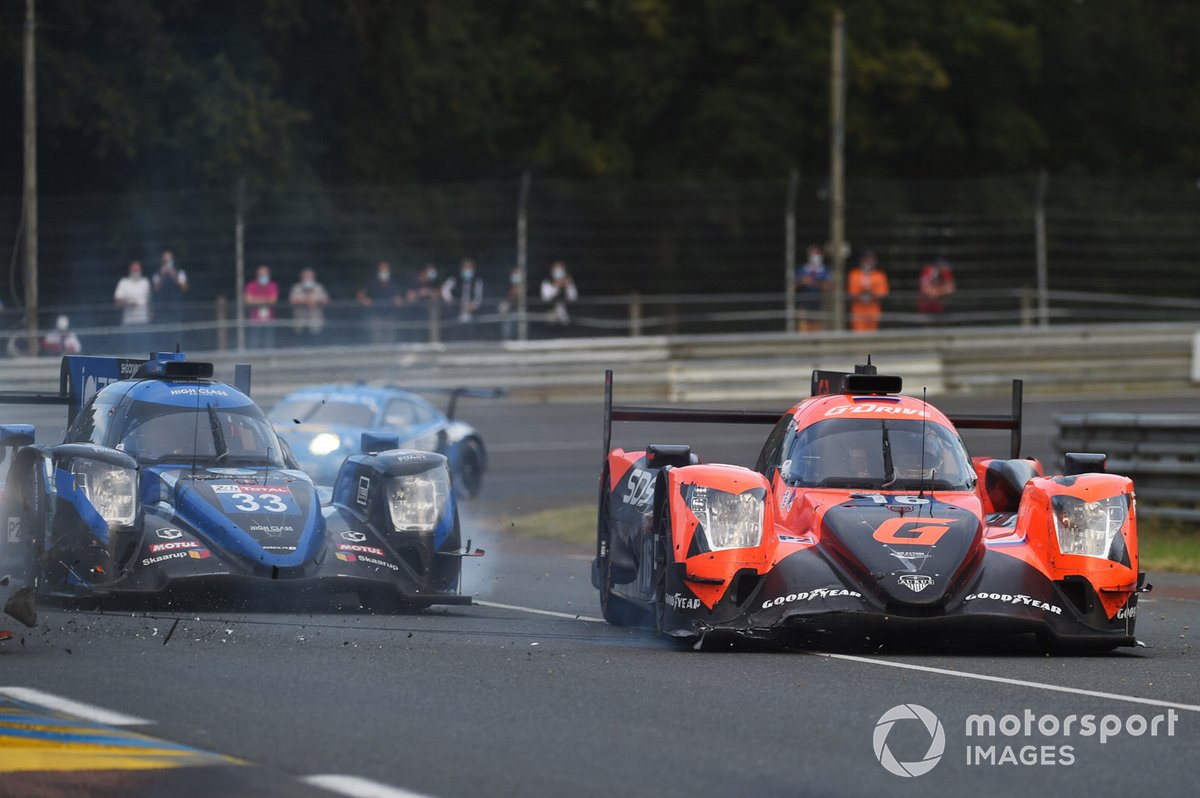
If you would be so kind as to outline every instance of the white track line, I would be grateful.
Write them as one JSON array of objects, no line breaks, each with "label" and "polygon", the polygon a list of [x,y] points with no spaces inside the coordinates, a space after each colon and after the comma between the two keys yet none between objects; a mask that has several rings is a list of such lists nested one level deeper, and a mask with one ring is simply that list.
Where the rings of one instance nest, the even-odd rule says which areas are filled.
[{"label": "white track line", "polygon": [[310,775],[299,780],[313,786],[354,798],[429,798],[422,794],[376,782],[362,777],[332,774]]},{"label": "white track line", "polygon": [[525,612],[540,615],[587,622],[604,623],[604,619],[577,614],[544,610],[515,605],[506,604],[474,599],[473,603],[480,606]]},{"label": "white track line", "polygon": [[92,722],[113,726],[150,725],[152,721],[93,706],[31,688],[21,687],[0,687],[0,695],[47,709],[71,715]]},{"label": "white track line", "polygon": [[830,658],[957,677],[1050,691],[1059,692],[1160,707],[1164,707],[1193,712],[1200,712],[1200,705],[1195,705],[1084,689],[975,673],[890,661],[858,656],[811,651],[812,655]]}]

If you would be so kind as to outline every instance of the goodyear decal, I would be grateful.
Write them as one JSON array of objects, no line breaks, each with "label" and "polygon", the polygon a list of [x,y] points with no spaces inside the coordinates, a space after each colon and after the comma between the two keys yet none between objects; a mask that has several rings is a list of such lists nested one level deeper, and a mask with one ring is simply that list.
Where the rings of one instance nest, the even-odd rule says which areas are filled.
[{"label": "goodyear decal", "polygon": [[0,696],[0,774],[33,771],[142,770],[211,765],[243,765],[239,760],[80,719]]}]

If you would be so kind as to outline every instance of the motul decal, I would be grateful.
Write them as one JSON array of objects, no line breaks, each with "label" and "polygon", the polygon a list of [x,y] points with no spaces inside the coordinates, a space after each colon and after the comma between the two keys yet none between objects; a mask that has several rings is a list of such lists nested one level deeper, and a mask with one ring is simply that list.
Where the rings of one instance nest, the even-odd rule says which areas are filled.
[{"label": "motul decal", "polygon": [[950,528],[956,519],[944,518],[913,518],[895,517],[886,519],[876,530],[873,536],[875,540],[885,544],[929,546],[935,545]]},{"label": "motul decal", "polygon": [[163,551],[168,551],[172,550],[200,548],[200,544],[194,541],[186,540],[177,541],[157,544],[151,544],[149,547],[149,553],[157,553]]},{"label": "motul decal", "polygon": [[353,544],[337,544],[338,551],[347,551],[378,556],[385,556],[385,552],[379,548],[370,546]]}]

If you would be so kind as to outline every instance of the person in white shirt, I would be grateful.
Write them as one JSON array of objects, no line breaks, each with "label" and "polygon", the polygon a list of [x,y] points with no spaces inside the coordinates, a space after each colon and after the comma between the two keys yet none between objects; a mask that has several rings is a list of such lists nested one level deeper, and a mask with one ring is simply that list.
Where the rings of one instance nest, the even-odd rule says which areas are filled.
[{"label": "person in white shirt", "polygon": [[552,264],[550,275],[542,281],[540,288],[541,300],[546,303],[552,303],[548,321],[566,327],[570,321],[566,304],[575,302],[578,298],[578,292],[574,282],[565,265],[561,260]]},{"label": "person in white shirt", "polygon": [[293,325],[297,338],[304,341],[314,341],[320,336],[325,324],[324,307],[331,300],[324,286],[317,281],[315,271],[310,268],[305,268],[301,272],[299,281],[292,285],[289,294],[289,303],[292,307]]},{"label": "person in white shirt", "polygon": [[122,311],[122,326],[128,328],[127,345],[133,350],[147,350],[151,340],[145,328],[151,322],[151,281],[143,275],[141,262],[135,260],[130,263],[128,275],[118,281],[114,294],[114,302]]},{"label": "person in white shirt", "polygon": [[456,310],[459,325],[457,338],[468,340],[475,337],[475,314],[481,309],[483,297],[483,280],[478,276],[475,262],[470,259],[464,259],[461,263],[459,274],[448,278],[441,287],[442,302]]}]

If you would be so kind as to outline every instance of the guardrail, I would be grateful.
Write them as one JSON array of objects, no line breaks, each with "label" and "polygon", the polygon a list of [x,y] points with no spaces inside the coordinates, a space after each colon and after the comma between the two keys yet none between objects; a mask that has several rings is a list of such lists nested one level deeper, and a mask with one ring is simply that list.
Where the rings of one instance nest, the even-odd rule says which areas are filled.
[{"label": "guardrail", "polygon": [[[887,330],[872,334],[837,333],[644,336],[637,338],[581,338],[520,342],[467,342],[283,349],[237,353],[189,351],[189,357],[214,361],[219,374],[231,379],[235,362],[253,363],[255,397],[267,404],[297,386],[327,381],[377,381],[430,386],[504,387],[513,398],[525,401],[598,401],[603,370],[613,368],[629,401],[789,401],[808,392],[811,369],[839,370],[872,355],[887,371],[903,376],[908,390],[928,389],[929,394],[1006,393],[1012,378],[1023,378],[1027,393],[1074,391],[1178,390],[1189,388],[1194,324],[1111,324],[1054,327],[1050,330],[1017,327],[943,328],[915,331]],[[34,390],[57,384],[57,358],[0,360],[0,379],[8,390]]]},{"label": "guardrail", "polygon": [[1091,413],[1087,414],[1066,414],[1055,417],[1060,430],[1055,445],[1060,454],[1070,451],[1105,452],[1108,456],[1108,471],[1129,476],[1134,480],[1139,510],[1153,516],[1189,521],[1200,521],[1200,414]]},{"label": "guardrail", "polygon": [[[270,328],[271,349],[361,345],[384,340],[396,343],[491,342],[517,339],[523,325],[532,340],[591,337],[638,337],[648,335],[759,334],[793,332],[798,312],[812,325],[827,326],[829,311],[790,311],[783,293],[746,293],[632,294],[584,296],[568,306],[569,324],[561,324],[551,305],[530,298],[524,326],[514,308],[490,296],[468,326],[460,323],[452,309],[437,300],[416,300],[397,307],[369,309],[348,298],[326,304],[318,332],[311,332],[287,301],[279,302],[270,323],[241,323],[243,338],[254,329]],[[39,315],[39,338],[52,333],[57,316],[66,314],[86,353],[148,348],[141,343],[151,339],[172,349],[178,340],[186,350],[237,350],[240,324],[234,303],[220,297],[211,301],[190,300],[168,307],[154,307],[153,322],[132,328],[120,325],[121,312],[108,302],[44,307]],[[882,327],[886,331],[916,332],[932,326],[991,330],[1000,325],[1032,328],[1040,322],[1032,290],[1015,288],[1004,290],[959,290],[943,313],[933,316],[916,312],[917,292],[896,290],[883,303]],[[1200,317],[1200,300],[1183,297],[1158,297],[1052,290],[1044,316],[1053,329],[1071,325],[1184,321]],[[20,313],[10,312],[0,318],[4,328],[0,347],[10,358],[28,353],[28,340]],[[386,315],[371,317],[372,310]]]}]

